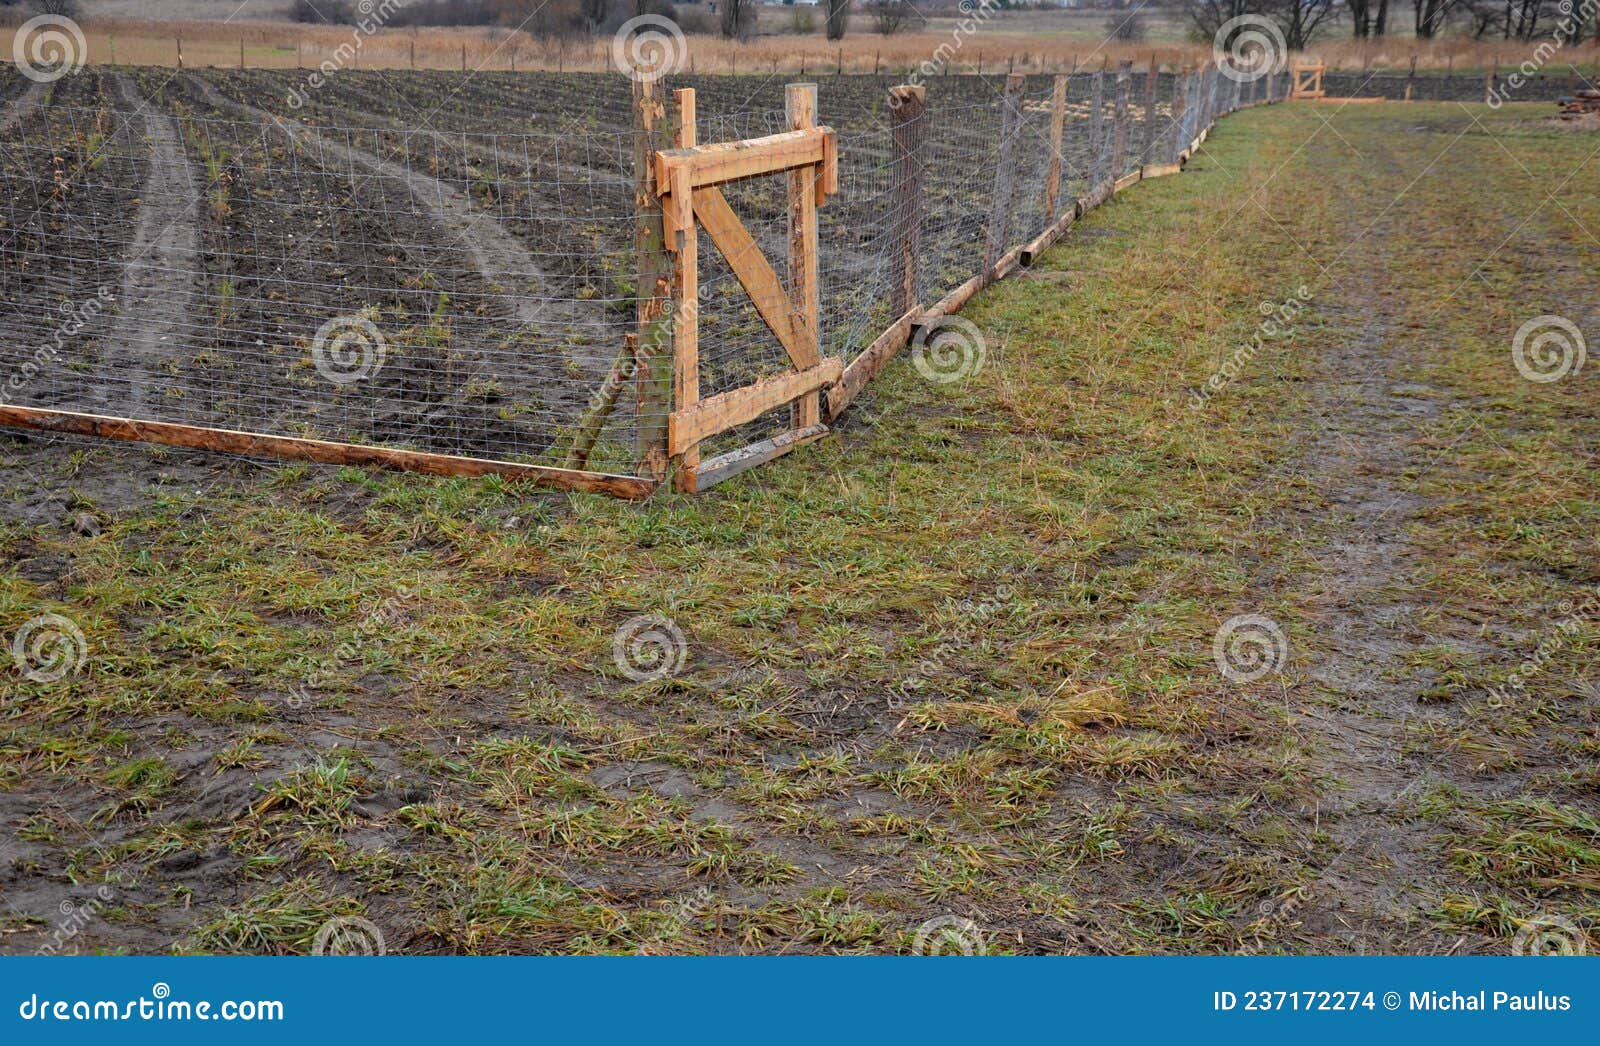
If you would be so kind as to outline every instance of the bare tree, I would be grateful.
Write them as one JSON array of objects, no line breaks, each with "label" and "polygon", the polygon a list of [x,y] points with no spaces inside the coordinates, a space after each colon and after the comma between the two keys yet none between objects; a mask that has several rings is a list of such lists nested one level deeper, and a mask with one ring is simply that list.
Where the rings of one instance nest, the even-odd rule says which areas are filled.
[{"label": "bare tree", "polygon": [[827,40],[841,40],[846,35],[850,4],[850,0],[827,0],[827,12],[825,32]]},{"label": "bare tree", "polygon": [[1335,13],[1334,0],[1269,0],[1266,11],[1279,25],[1283,32],[1285,43],[1290,51],[1302,51],[1312,38]]},{"label": "bare tree", "polygon": [[721,34],[724,38],[746,40],[754,35],[758,14],[757,0],[723,0],[720,10],[721,22]]},{"label": "bare tree", "polygon": [[873,17],[875,30],[879,33],[886,36],[895,34],[901,30],[912,11],[911,0],[872,0],[867,7]]}]

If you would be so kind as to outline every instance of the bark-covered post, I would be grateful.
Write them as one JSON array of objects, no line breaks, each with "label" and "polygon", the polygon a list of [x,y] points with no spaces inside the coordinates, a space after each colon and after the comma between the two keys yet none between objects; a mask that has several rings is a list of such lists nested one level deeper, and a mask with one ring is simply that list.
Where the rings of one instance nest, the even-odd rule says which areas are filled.
[{"label": "bark-covered post", "polygon": [[987,230],[983,267],[985,275],[991,275],[995,264],[1005,250],[1009,238],[1016,163],[1016,150],[1024,102],[1024,76],[1012,74],[1007,77],[1002,100],[1002,106],[999,151],[992,192],[991,209]]},{"label": "bark-covered post", "polygon": [[1044,194],[1044,211],[1047,225],[1053,225],[1058,217],[1062,159],[1069,78],[1065,74],[1054,77],[1051,103],[1050,154],[1047,167]]},{"label": "bark-covered post", "polygon": [[1113,139],[1111,159],[1111,179],[1115,181],[1121,178],[1125,172],[1129,134],[1129,100],[1131,84],[1131,60],[1120,61],[1116,74],[1114,109]]},{"label": "bark-covered post", "polygon": [[672,377],[671,368],[673,315],[668,308],[673,268],[665,246],[661,205],[655,188],[654,153],[671,147],[672,133],[657,82],[637,73],[633,81],[635,187],[636,323],[638,330],[636,445],[635,462],[641,476],[664,479],[668,465],[668,416],[671,410]]},{"label": "bark-covered post", "polygon": [[1187,98],[1189,77],[1187,73],[1175,73],[1169,124],[1172,129],[1173,139],[1170,147],[1168,159],[1168,163],[1179,163],[1181,154],[1188,142],[1184,137],[1184,131],[1187,121]]},{"label": "bark-covered post", "polygon": [[1088,179],[1091,189],[1099,184],[1102,179],[1103,133],[1104,75],[1103,71],[1097,71],[1092,78],[1092,92],[1089,141],[1090,149]]},{"label": "bark-covered post", "polygon": [[1157,90],[1159,75],[1159,67],[1153,55],[1146,78],[1143,102],[1144,112],[1144,130],[1140,161],[1141,167],[1150,164],[1155,158],[1155,144],[1158,133],[1157,110]]},{"label": "bark-covered post", "polygon": [[890,224],[893,247],[893,307],[896,318],[903,315],[920,304],[918,268],[922,214],[922,184],[925,159],[923,154],[924,120],[926,88],[920,85],[899,85],[889,91],[891,123],[891,209]]}]

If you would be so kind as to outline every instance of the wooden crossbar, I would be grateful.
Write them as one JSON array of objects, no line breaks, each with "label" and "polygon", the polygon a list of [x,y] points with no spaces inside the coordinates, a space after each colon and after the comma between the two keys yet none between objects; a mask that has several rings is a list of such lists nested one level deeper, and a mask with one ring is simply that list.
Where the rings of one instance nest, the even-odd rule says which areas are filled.
[{"label": "wooden crossbar", "polygon": [[764,413],[839,380],[843,370],[842,361],[829,356],[810,369],[782,373],[730,391],[702,399],[693,407],[673,413],[669,420],[669,453],[676,456],[712,436],[755,419]]},{"label": "wooden crossbar", "polygon": [[789,131],[754,139],[657,151],[656,156],[656,185],[665,188],[673,185],[672,172],[675,168],[685,168],[691,189],[740,179],[783,172],[798,167],[828,164],[831,158],[835,166],[833,174],[824,173],[824,181],[836,184],[836,147],[826,141],[835,135],[830,127],[817,127],[808,129]]},{"label": "wooden crossbar", "polygon": [[644,499],[657,487],[655,480],[478,458],[368,446],[189,425],[5,405],[0,405],[0,425],[118,440],[144,442],[241,455],[418,472],[446,476],[501,476],[560,488],[605,493],[628,499]]}]

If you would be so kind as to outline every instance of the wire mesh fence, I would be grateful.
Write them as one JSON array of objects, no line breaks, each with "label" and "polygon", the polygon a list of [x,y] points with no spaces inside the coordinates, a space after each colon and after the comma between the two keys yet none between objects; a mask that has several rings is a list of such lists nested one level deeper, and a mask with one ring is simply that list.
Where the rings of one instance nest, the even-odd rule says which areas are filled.
[{"label": "wire mesh fence", "polygon": [[[641,300],[661,290],[640,284],[638,122],[624,82],[615,77],[343,73],[308,93],[286,72],[211,73],[93,69],[44,85],[5,70],[0,93],[0,410],[19,407],[629,475],[644,474],[640,432],[659,429],[673,406],[636,393],[631,365]],[[839,186],[817,213],[818,345],[849,365],[912,305],[936,302],[1051,226],[1076,201],[1147,166],[1172,164],[1211,120],[1232,108],[1286,94],[1284,80],[1241,85],[1215,73],[1152,76],[1121,69],[1056,78],[938,77],[911,125],[888,102],[888,78],[836,77],[823,85],[819,120],[837,131]],[[699,395],[711,398],[786,371],[792,362],[732,266],[699,235]],[[789,127],[776,82],[700,77],[699,142],[750,141]],[[781,277],[794,228],[783,175],[729,181],[725,199]],[[707,454],[737,446],[786,423],[777,411],[709,439]]]}]

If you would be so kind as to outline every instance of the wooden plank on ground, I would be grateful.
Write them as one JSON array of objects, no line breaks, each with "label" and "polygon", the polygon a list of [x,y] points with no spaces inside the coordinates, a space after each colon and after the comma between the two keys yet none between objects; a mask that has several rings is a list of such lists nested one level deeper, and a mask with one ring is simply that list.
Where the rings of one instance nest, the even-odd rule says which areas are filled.
[{"label": "wooden plank on ground", "polygon": [[705,460],[699,472],[699,491],[703,491],[730,478],[825,436],[828,431],[826,426],[819,424],[807,428],[788,431],[770,439],[759,441],[750,446]]},{"label": "wooden plank on ground", "polygon": [[882,333],[845,368],[839,380],[830,387],[827,394],[827,418],[830,422],[837,418],[865,387],[908,342],[921,310],[914,306]]},{"label": "wooden plank on ground", "polygon": [[646,498],[658,485],[654,480],[496,460],[270,435],[251,432],[5,405],[0,405],[0,425],[98,438],[152,443],[206,451],[345,466],[366,467],[449,476],[479,477],[493,475],[565,489],[604,493],[628,499]]}]

